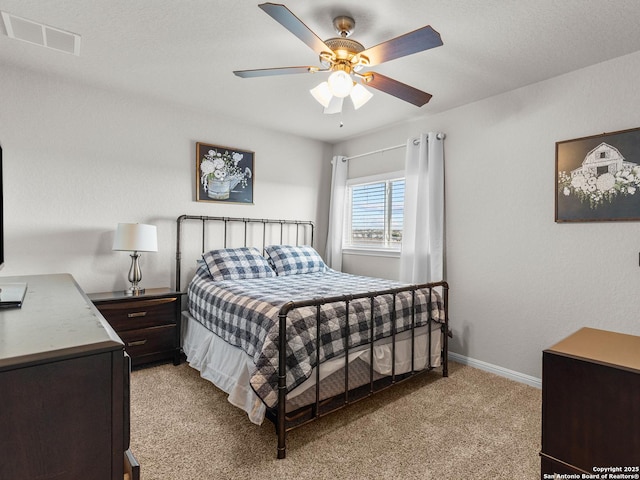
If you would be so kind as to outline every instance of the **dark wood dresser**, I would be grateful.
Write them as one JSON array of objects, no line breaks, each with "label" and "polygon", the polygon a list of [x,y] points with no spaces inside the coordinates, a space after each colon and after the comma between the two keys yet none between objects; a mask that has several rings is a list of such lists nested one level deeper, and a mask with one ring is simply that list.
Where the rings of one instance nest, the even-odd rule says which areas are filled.
[{"label": "dark wood dresser", "polygon": [[132,360],[132,365],[137,366],[147,363],[169,359],[177,366],[180,362],[180,317],[181,297],[182,293],[173,291],[168,288],[152,288],[134,296],[125,294],[124,291],[106,292],[89,294],[90,299],[118,334],[125,344],[125,348]]},{"label": "dark wood dresser", "polygon": [[585,327],[543,352],[541,478],[551,478],[550,474],[587,474],[594,475],[613,472],[597,471],[598,466],[619,469],[614,472],[630,475],[640,475],[640,337],[589,328]]},{"label": "dark wood dresser", "polygon": [[0,309],[0,479],[67,479],[117,480],[139,478],[139,467],[129,449],[129,361],[120,339],[69,274],[0,278],[0,283],[26,282],[28,287],[22,308]]}]

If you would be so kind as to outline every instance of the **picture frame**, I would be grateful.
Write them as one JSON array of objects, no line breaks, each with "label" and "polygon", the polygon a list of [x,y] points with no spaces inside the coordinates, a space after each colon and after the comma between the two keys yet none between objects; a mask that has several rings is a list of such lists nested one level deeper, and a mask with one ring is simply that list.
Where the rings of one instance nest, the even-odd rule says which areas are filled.
[{"label": "picture frame", "polygon": [[255,157],[255,152],[236,148],[211,144],[196,141],[196,160],[195,164],[196,190],[196,201],[249,204],[253,204]]},{"label": "picture frame", "polygon": [[555,219],[556,223],[580,222],[640,221],[640,128],[631,129],[556,142],[555,191]]}]

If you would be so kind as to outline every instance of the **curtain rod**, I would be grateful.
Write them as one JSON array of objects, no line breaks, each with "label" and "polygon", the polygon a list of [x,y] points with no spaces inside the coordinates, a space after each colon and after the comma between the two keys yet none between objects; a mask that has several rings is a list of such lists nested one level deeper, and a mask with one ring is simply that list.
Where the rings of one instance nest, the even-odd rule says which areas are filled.
[{"label": "curtain rod", "polygon": [[[345,161],[375,154],[406,147],[406,144],[396,145],[365,153],[343,158],[343,161]],[[438,133],[437,138],[441,140],[445,138],[445,133]],[[420,145],[420,139],[414,139],[413,142],[414,145]]]},{"label": "curtain rod", "polygon": [[[397,149],[400,148],[405,148],[407,144],[402,144],[400,145],[399,145],[388,147],[373,151],[344,158],[343,161],[345,161],[353,159],[371,155]],[[419,140],[415,139],[414,142],[415,145],[419,144]]]}]

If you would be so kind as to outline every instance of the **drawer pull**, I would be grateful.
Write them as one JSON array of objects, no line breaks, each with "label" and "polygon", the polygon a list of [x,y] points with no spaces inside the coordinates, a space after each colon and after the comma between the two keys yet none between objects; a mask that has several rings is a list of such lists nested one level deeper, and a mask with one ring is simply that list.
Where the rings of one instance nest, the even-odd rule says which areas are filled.
[{"label": "drawer pull", "polygon": [[147,339],[143,339],[145,340],[141,340],[129,342],[127,344],[128,347],[139,346],[143,345],[147,343]]},{"label": "drawer pull", "polygon": [[128,318],[144,317],[148,313],[145,311],[141,312],[128,313]]}]

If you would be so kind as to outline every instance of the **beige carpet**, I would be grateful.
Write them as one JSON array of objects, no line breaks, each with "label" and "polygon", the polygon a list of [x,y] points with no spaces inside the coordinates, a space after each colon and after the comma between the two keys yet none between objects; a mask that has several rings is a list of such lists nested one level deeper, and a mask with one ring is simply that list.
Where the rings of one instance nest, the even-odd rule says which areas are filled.
[{"label": "beige carpet", "polygon": [[531,480],[539,478],[541,390],[469,367],[450,362],[450,377],[444,378],[435,371],[386,391],[289,433],[286,460],[276,460],[276,438],[274,426],[266,420],[261,427],[250,423],[245,414],[227,402],[225,394],[200,377],[198,372],[184,363],[177,367],[169,364],[133,371],[131,383],[131,447],[141,466],[142,480],[257,479],[425,479],[450,480],[487,479]]}]

